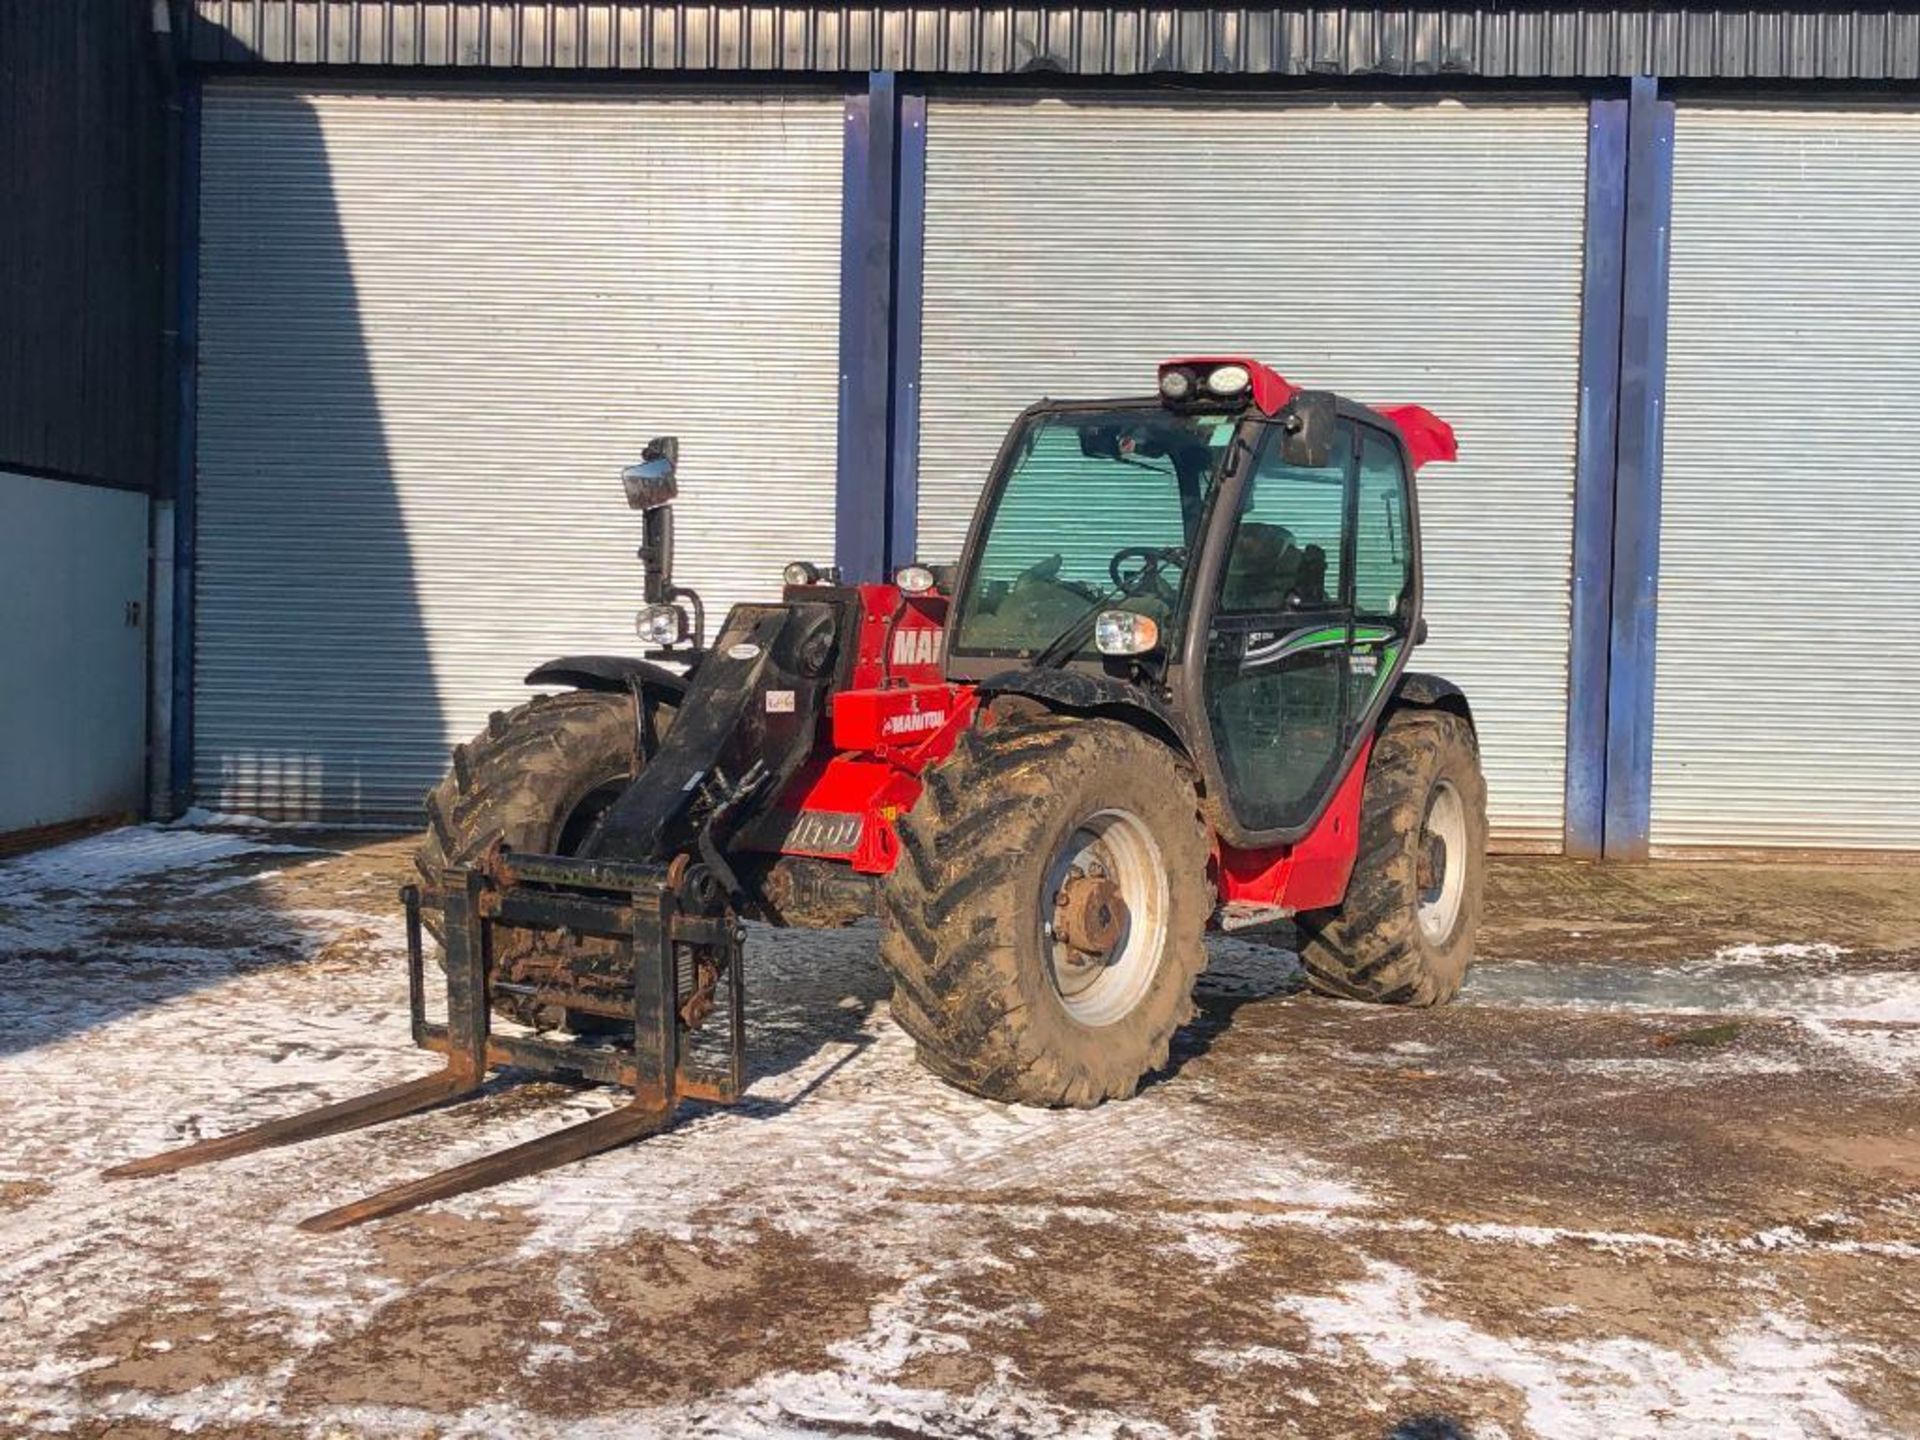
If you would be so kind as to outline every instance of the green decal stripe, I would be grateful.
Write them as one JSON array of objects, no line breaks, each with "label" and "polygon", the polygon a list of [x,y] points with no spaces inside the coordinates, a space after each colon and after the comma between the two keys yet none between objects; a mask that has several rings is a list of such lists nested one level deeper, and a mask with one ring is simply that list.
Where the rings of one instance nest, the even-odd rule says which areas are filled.
[{"label": "green decal stripe", "polygon": [[1398,642],[1384,647],[1380,659],[1380,667],[1368,696],[1367,704],[1371,705],[1391,675],[1402,647]]}]

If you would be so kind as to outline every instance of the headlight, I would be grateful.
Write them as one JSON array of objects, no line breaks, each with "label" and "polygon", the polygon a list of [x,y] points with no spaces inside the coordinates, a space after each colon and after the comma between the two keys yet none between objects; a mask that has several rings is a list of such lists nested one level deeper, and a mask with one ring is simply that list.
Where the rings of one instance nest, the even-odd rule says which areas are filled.
[{"label": "headlight", "polygon": [[789,586],[801,586],[819,584],[839,585],[841,576],[838,565],[822,565],[797,559],[785,566],[782,572],[784,583]]},{"label": "headlight", "polygon": [[1152,618],[1126,611],[1110,610],[1099,613],[1095,623],[1095,647],[1102,655],[1131,656],[1146,654],[1159,644],[1158,624]]},{"label": "headlight", "polygon": [[1192,376],[1187,371],[1178,369],[1167,369],[1160,374],[1159,389],[1163,398],[1177,402],[1185,400],[1190,396],[1193,386]]},{"label": "headlight", "polygon": [[935,579],[931,568],[916,564],[904,567],[896,573],[895,582],[902,591],[915,595],[924,594],[934,589]]},{"label": "headlight", "polygon": [[684,612],[677,606],[671,604],[647,605],[637,613],[635,624],[636,634],[643,640],[657,646],[670,646],[684,638],[686,633]]},{"label": "headlight", "polygon": [[1236,364],[1218,366],[1208,374],[1205,385],[1211,394],[1224,398],[1236,395],[1250,388],[1251,376],[1247,367]]}]

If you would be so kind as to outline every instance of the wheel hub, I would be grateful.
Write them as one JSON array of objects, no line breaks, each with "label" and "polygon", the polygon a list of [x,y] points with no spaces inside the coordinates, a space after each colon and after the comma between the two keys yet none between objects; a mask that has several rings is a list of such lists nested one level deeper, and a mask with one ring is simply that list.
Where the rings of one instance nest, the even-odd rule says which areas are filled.
[{"label": "wheel hub", "polygon": [[1130,1012],[1150,989],[1166,951],[1171,889],[1159,847],[1146,823],[1125,809],[1109,808],[1089,816],[1067,834],[1048,867],[1041,891],[1041,941],[1055,990],[1072,1019],[1092,1027],[1113,1024]]},{"label": "wheel hub", "polygon": [[1120,887],[1106,875],[1078,874],[1067,880],[1056,896],[1054,934],[1073,949],[1087,955],[1104,956],[1117,945],[1126,931],[1130,916]]}]

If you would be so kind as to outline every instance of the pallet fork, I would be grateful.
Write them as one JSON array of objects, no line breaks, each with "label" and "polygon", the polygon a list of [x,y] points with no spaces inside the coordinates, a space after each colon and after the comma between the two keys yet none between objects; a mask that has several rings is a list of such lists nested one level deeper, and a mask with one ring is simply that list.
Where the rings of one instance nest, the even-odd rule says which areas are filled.
[{"label": "pallet fork", "polygon": [[[630,1098],[615,1110],[528,1142],[382,1191],[299,1222],[305,1231],[330,1232],[572,1162],[662,1130],[670,1124],[682,1098],[731,1105],[744,1089],[744,1002],[740,924],[711,886],[691,882],[685,867],[512,854],[502,849],[476,865],[447,869],[427,894],[412,884],[404,888],[412,1034],[416,1044],[446,1056],[446,1067],[434,1074],[114,1167],[106,1178],[150,1176],[377,1124],[479,1094],[492,1070],[512,1070],[522,1078],[580,1079],[626,1087]],[[614,940],[631,952],[633,993],[631,1045],[493,1033],[488,996],[494,930],[503,926]],[[696,1056],[681,1033],[686,1020],[696,1019],[702,969],[725,989],[725,1057]],[[439,909],[445,955],[447,1022],[439,1025],[426,1018],[422,907]]]}]

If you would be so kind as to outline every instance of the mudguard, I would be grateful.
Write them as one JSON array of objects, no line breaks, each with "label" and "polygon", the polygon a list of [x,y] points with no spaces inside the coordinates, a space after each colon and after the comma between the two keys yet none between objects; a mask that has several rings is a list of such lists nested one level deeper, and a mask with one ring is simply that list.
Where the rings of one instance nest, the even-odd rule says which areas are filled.
[{"label": "mudguard", "polygon": [[1034,699],[1050,709],[1077,714],[1106,716],[1125,720],[1156,735],[1184,755],[1190,753],[1173,710],[1143,688],[1116,678],[1060,669],[1034,670],[1003,671],[980,682],[977,689],[983,703],[993,695],[1018,695]]},{"label": "mudguard", "polygon": [[530,685],[564,685],[583,690],[625,693],[636,686],[642,691],[677,704],[687,691],[687,677],[653,662],[624,656],[585,655],[564,657],[546,662],[529,673],[523,683]]},{"label": "mudguard", "polygon": [[1466,695],[1458,686],[1439,676],[1427,673],[1407,671],[1400,678],[1388,706],[1389,710],[1400,706],[1445,710],[1459,715],[1478,734]]}]

